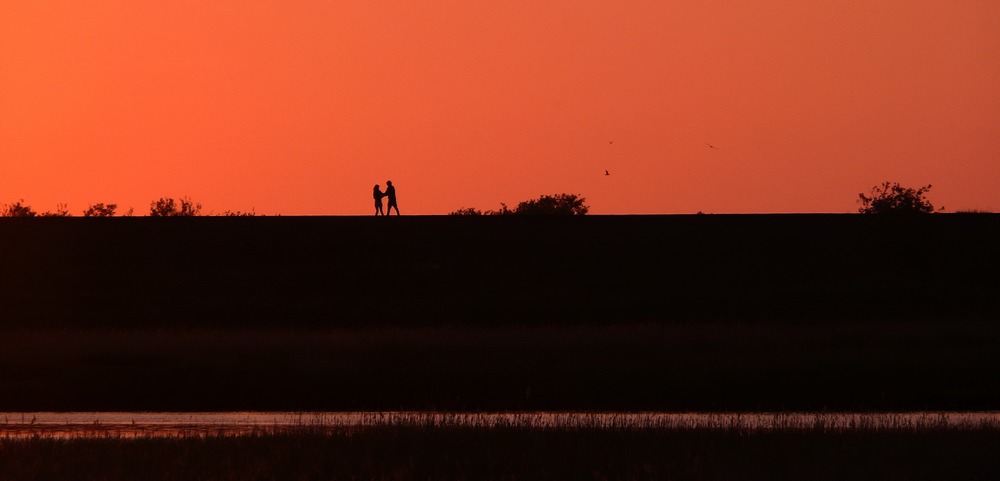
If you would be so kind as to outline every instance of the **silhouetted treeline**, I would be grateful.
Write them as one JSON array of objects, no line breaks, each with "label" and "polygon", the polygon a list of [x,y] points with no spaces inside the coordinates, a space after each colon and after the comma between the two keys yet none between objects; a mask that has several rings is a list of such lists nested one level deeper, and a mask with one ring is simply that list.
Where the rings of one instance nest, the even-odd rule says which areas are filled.
[{"label": "silhouetted treeline", "polygon": [[[149,217],[189,217],[201,215],[203,205],[185,197],[175,199],[171,197],[162,197],[150,203]],[[0,217],[68,217],[72,216],[66,204],[59,204],[56,210],[38,213],[22,199],[12,204],[6,204],[0,207]],[[113,203],[96,203],[88,206],[81,214],[85,217],[112,217],[116,215],[118,205]],[[243,217],[256,215],[254,211],[233,211],[227,210],[220,215],[225,216],[236,216]],[[134,215],[134,209],[130,208],[122,215],[129,218]]]},{"label": "silhouetted treeline", "polygon": [[463,208],[450,212],[449,215],[567,215],[586,215],[589,211],[589,206],[585,204],[586,199],[576,194],[543,195],[537,198],[521,202],[512,210],[503,202],[499,209],[483,211],[473,208]]}]

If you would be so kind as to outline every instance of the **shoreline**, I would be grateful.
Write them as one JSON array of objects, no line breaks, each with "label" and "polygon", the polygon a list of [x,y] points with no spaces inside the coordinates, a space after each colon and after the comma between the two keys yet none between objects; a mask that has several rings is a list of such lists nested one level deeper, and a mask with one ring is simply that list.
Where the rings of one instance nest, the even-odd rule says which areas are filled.
[{"label": "shoreline", "polygon": [[[428,429],[494,429],[669,430],[773,431],[777,430],[838,432],[861,430],[897,431],[944,430],[1000,430],[1000,411],[968,412],[946,412],[942,411],[863,413],[853,412],[693,412],[681,413],[647,412],[627,413],[619,412],[369,412],[58,412],[0,413],[5,421],[0,427],[0,439],[49,438],[67,439],[113,437],[129,438],[162,437],[266,435],[301,431],[334,433],[349,429],[418,427]],[[11,417],[22,422],[8,422]]]}]

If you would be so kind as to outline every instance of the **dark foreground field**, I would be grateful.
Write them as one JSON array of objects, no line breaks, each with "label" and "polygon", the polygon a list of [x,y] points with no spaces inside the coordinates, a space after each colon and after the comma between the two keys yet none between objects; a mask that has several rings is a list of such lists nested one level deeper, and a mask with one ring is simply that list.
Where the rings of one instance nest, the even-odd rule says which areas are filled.
[{"label": "dark foreground field", "polygon": [[940,214],[899,218],[845,214],[839,215],[731,215],[528,217],[517,216],[372,218],[368,217],[0,218],[0,251],[4,255],[0,288],[0,329],[52,327],[352,327],[435,325],[561,325],[707,321],[774,321],[798,323],[920,319],[938,322],[966,319],[996,321],[1000,312],[1000,214]]},{"label": "dark foreground field", "polygon": [[1000,248],[1000,215],[931,215],[899,218],[855,215],[742,215],[546,217],[449,217],[74,218],[0,219],[0,251],[4,256],[0,289],[0,375],[5,381],[0,410],[422,410],[540,409],[609,410],[988,410],[1000,407]]},{"label": "dark foreground field", "polygon": [[1000,470],[1000,431],[993,429],[953,429],[827,431],[820,429],[761,431],[717,430],[628,430],[556,429],[551,430],[400,427],[391,427],[325,432],[232,437],[130,439],[50,439],[0,440],[0,480],[145,480],[202,479],[225,480],[268,479],[311,480],[348,479],[413,480],[554,480],[637,480],[660,479],[710,480],[992,480]]},{"label": "dark foreground field", "polygon": [[1000,327],[997,323],[929,323],[770,324],[709,324],[618,326],[504,327],[444,327],[319,330],[290,329],[117,331],[74,330],[9,332],[0,337],[0,376],[5,381],[0,411],[31,411],[398,410],[479,410],[784,411],[996,410],[1000,403]]},{"label": "dark foreground field", "polygon": [[[0,370],[2,411],[81,410],[820,410],[995,410],[1000,404],[1000,215],[933,215],[900,218],[853,215],[645,216],[562,218],[501,217],[0,219]],[[136,439],[0,439],[0,479],[729,479],[993,479],[1000,470],[998,430],[991,428],[893,430],[511,429],[389,427],[337,432],[308,432],[235,437]]]}]

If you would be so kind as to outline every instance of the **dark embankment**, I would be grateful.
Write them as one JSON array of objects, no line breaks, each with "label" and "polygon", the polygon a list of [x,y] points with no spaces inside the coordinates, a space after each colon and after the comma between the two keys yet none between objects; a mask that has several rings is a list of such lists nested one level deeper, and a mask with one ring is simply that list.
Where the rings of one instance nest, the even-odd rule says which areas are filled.
[{"label": "dark embankment", "polygon": [[1000,401],[999,322],[1000,215],[932,215],[910,218],[833,215],[664,216],[556,218],[489,217],[0,219],[0,249],[4,254],[0,293],[0,373],[9,387],[0,398],[0,410],[719,410],[990,410]]},{"label": "dark embankment", "polygon": [[0,374],[6,386],[0,399],[0,411],[258,411],[451,410],[744,411],[852,411],[995,410],[1000,404],[1000,327],[996,323],[950,324],[877,323],[845,325],[706,325],[554,327],[550,328],[442,327],[317,330],[304,329],[282,330],[249,329],[138,331],[74,330],[13,332],[0,336]]},{"label": "dark embankment", "polygon": [[869,319],[995,320],[1000,312],[1000,215],[932,215],[902,218],[850,215],[751,215],[532,217],[269,217],[0,219],[0,250],[4,257],[0,288],[0,327],[208,327],[287,326],[330,327],[449,324],[474,325],[590,324],[632,322],[721,321],[840,322]]}]

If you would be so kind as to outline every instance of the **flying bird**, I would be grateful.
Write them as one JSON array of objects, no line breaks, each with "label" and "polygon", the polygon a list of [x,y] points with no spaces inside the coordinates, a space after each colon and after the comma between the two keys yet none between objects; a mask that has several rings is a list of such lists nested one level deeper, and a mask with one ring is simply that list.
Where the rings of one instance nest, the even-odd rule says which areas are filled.
[{"label": "flying bird", "polygon": [[706,144],[709,148],[718,150],[718,148],[711,144],[706,143]]},{"label": "flying bird", "polygon": [[613,144],[613,142],[615,141],[611,140],[610,139],[609,144]]}]

